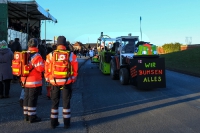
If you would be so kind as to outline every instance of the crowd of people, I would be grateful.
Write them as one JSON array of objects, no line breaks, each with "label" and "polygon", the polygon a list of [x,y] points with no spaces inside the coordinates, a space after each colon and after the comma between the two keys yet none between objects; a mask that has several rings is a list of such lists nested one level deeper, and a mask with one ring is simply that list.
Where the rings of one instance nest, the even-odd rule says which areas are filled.
[{"label": "crowd of people", "polygon": [[74,53],[80,57],[81,58],[82,54],[85,58],[88,54],[90,52],[86,49],[82,50],[78,49],[76,49],[75,48]]},{"label": "crowd of people", "polygon": [[13,30],[29,34],[30,37],[33,38],[39,38],[40,36],[40,32],[39,27],[30,25],[31,24],[24,23],[21,21],[19,20],[21,19],[9,19],[8,26],[9,29],[13,29]]},{"label": "crowd of people", "polygon": [[41,95],[43,82],[42,79],[45,79],[51,86],[51,98],[52,102],[51,115],[51,128],[55,128],[59,125],[58,118],[58,108],[61,88],[62,88],[63,98],[62,96],[63,104],[63,119],[65,128],[70,128],[70,102],[72,90],[72,85],[76,80],[78,69],[78,63],[76,57],[77,57],[74,51],[71,51],[69,57],[69,62],[72,66],[73,69],[69,69],[71,74],[69,78],[65,78],[66,81],[59,82],[61,79],[56,79],[52,77],[52,73],[48,71],[52,65],[52,58],[53,54],[52,54],[54,50],[70,50],[67,42],[65,36],[58,36],[57,44],[50,47],[45,46],[47,41],[34,38],[31,38],[28,43],[28,48],[27,50],[31,53],[29,62],[30,68],[29,75],[26,77],[22,77],[14,76],[12,72],[12,61],[14,57],[14,54],[16,51],[21,52],[22,50],[21,46],[19,42],[19,38],[15,38],[14,41],[10,41],[7,45],[7,41],[1,41],[0,44],[0,99],[9,98],[10,96],[10,91],[11,81],[15,81],[14,83],[20,83],[22,90],[20,97],[20,103],[23,108],[24,121],[31,123],[37,122],[41,121],[41,118],[37,116],[36,110],[37,108],[37,100],[39,95]]}]

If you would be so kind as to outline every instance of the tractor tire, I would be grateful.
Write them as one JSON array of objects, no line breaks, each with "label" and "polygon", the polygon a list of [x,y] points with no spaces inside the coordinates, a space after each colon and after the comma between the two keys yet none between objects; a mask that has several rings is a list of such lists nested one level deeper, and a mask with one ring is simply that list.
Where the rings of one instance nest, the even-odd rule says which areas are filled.
[{"label": "tractor tire", "polygon": [[116,73],[117,69],[116,62],[113,60],[111,60],[110,63],[110,73],[111,79],[115,80],[119,79],[118,73],[117,75]]},{"label": "tractor tire", "polygon": [[127,69],[128,68],[121,68],[119,74],[120,82],[122,85],[126,85],[129,84],[129,73]]}]

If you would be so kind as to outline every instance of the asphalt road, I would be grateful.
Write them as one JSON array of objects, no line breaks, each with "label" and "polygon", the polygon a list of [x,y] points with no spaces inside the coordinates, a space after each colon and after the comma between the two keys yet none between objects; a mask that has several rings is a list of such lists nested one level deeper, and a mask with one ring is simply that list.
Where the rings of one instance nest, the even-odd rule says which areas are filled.
[{"label": "asphalt road", "polygon": [[20,86],[16,84],[12,84],[11,93],[11,98],[7,99],[0,99],[0,133],[16,133],[20,132],[23,133],[47,132],[51,133],[56,132],[62,133],[66,132],[71,133],[161,133],[200,133],[200,127],[199,125],[200,121],[200,78],[174,72],[166,70],[166,74],[167,88],[160,88],[147,91],[138,90],[134,86],[130,85],[122,86],[118,80],[111,80],[110,75],[103,75],[96,64],[89,63],[91,61],[79,57],[78,61],[80,66],[78,80],[73,86],[73,94],[71,102],[71,110],[72,116],[70,129],[64,129],[61,127],[54,129],[50,129],[50,115],[51,101],[46,99],[46,90],[43,88],[43,95],[39,97],[38,103],[37,114],[42,118],[42,122],[30,124],[23,121],[23,117],[22,108],[19,107],[18,101],[20,93]]},{"label": "asphalt road", "polygon": [[137,90],[133,85],[122,86],[118,80],[111,80],[110,75],[103,75],[96,66],[88,61],[81,69],[81,80],[79,93],[82,94],[83,103],[84,111],[83,115],[84,124],[87,128],[87,132],[92,133],[162,133],[199,133],[200,131],[199,122],[200,124],[200,115],[199,117],[200,109],[200,78],[195,77],[170,71],[166,71],[166,75],[167,87],[163,88],[155,89],[147,91]]}]

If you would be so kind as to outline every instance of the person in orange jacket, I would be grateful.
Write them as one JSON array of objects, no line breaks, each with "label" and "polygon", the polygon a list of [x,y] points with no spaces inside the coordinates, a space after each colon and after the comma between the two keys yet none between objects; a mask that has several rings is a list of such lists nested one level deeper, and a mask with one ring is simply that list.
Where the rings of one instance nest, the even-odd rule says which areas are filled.
[{"label": "person in orange jacket", "polygon": [[[71,118],[70,111],[70,101],[72,93],[72,85],[76,80],[78,73],[78,64],[76,55],[72,52],[68,52],[69,58],[69,60],[68,60],[71,67],[70,71],[64,72],[62,73],[69,73],[69,77],[67,78],[61,78],[57,79],[53,77],[53,74],[54,72],[49,71],[53,65],[53,54],[52,52],[47,55],[45,65],[45,80],[51,84],[51,98],[52,102],[51,113],[50,119],[51,117],[51,128],[55,129],[54,128],[59,125],[58,118],[58,109],[60,97],[60,92],[62,87],[62,95],[63,111],[62,109],[63,114],[64,128],[69,128],[70,126],[70,116]],[[66,39],[64,36],[59,36],[57,39],[57,48],[58,52],[60,50],[64,51],[69,50],[69,44],[67,44]]]},{"label": "person in orange jacket", "polygon": [[38,47],[37,49],[38,44],[37,39],[33,38],[31,38],[28,43],[28,51],[30,51],[29,64],[30,69],[29,71],[29,75],[26,77],[21,77],[21,81],[22,85],[24,88],[25,96],[24,94],[23,111],[25,117],[24,119],[25,121],[29,121],[30,123],[37,122],[41,121],[41,118],[37,117],[36,113],[36,109],[38,96],[39,89],[42,85],[42,73],[44,70],[44,62],[41,55],[38,52]]}]

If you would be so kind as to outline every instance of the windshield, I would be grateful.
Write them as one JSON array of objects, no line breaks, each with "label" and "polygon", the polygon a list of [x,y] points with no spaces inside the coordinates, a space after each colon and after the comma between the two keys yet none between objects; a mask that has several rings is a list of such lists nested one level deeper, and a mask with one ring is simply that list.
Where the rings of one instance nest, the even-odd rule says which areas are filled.
[{"label": "windshield", "polygon": [[121,44],[122,49],[122,53],[134,53],[135,45],[136,41],[132,39],[124,39]]}]

